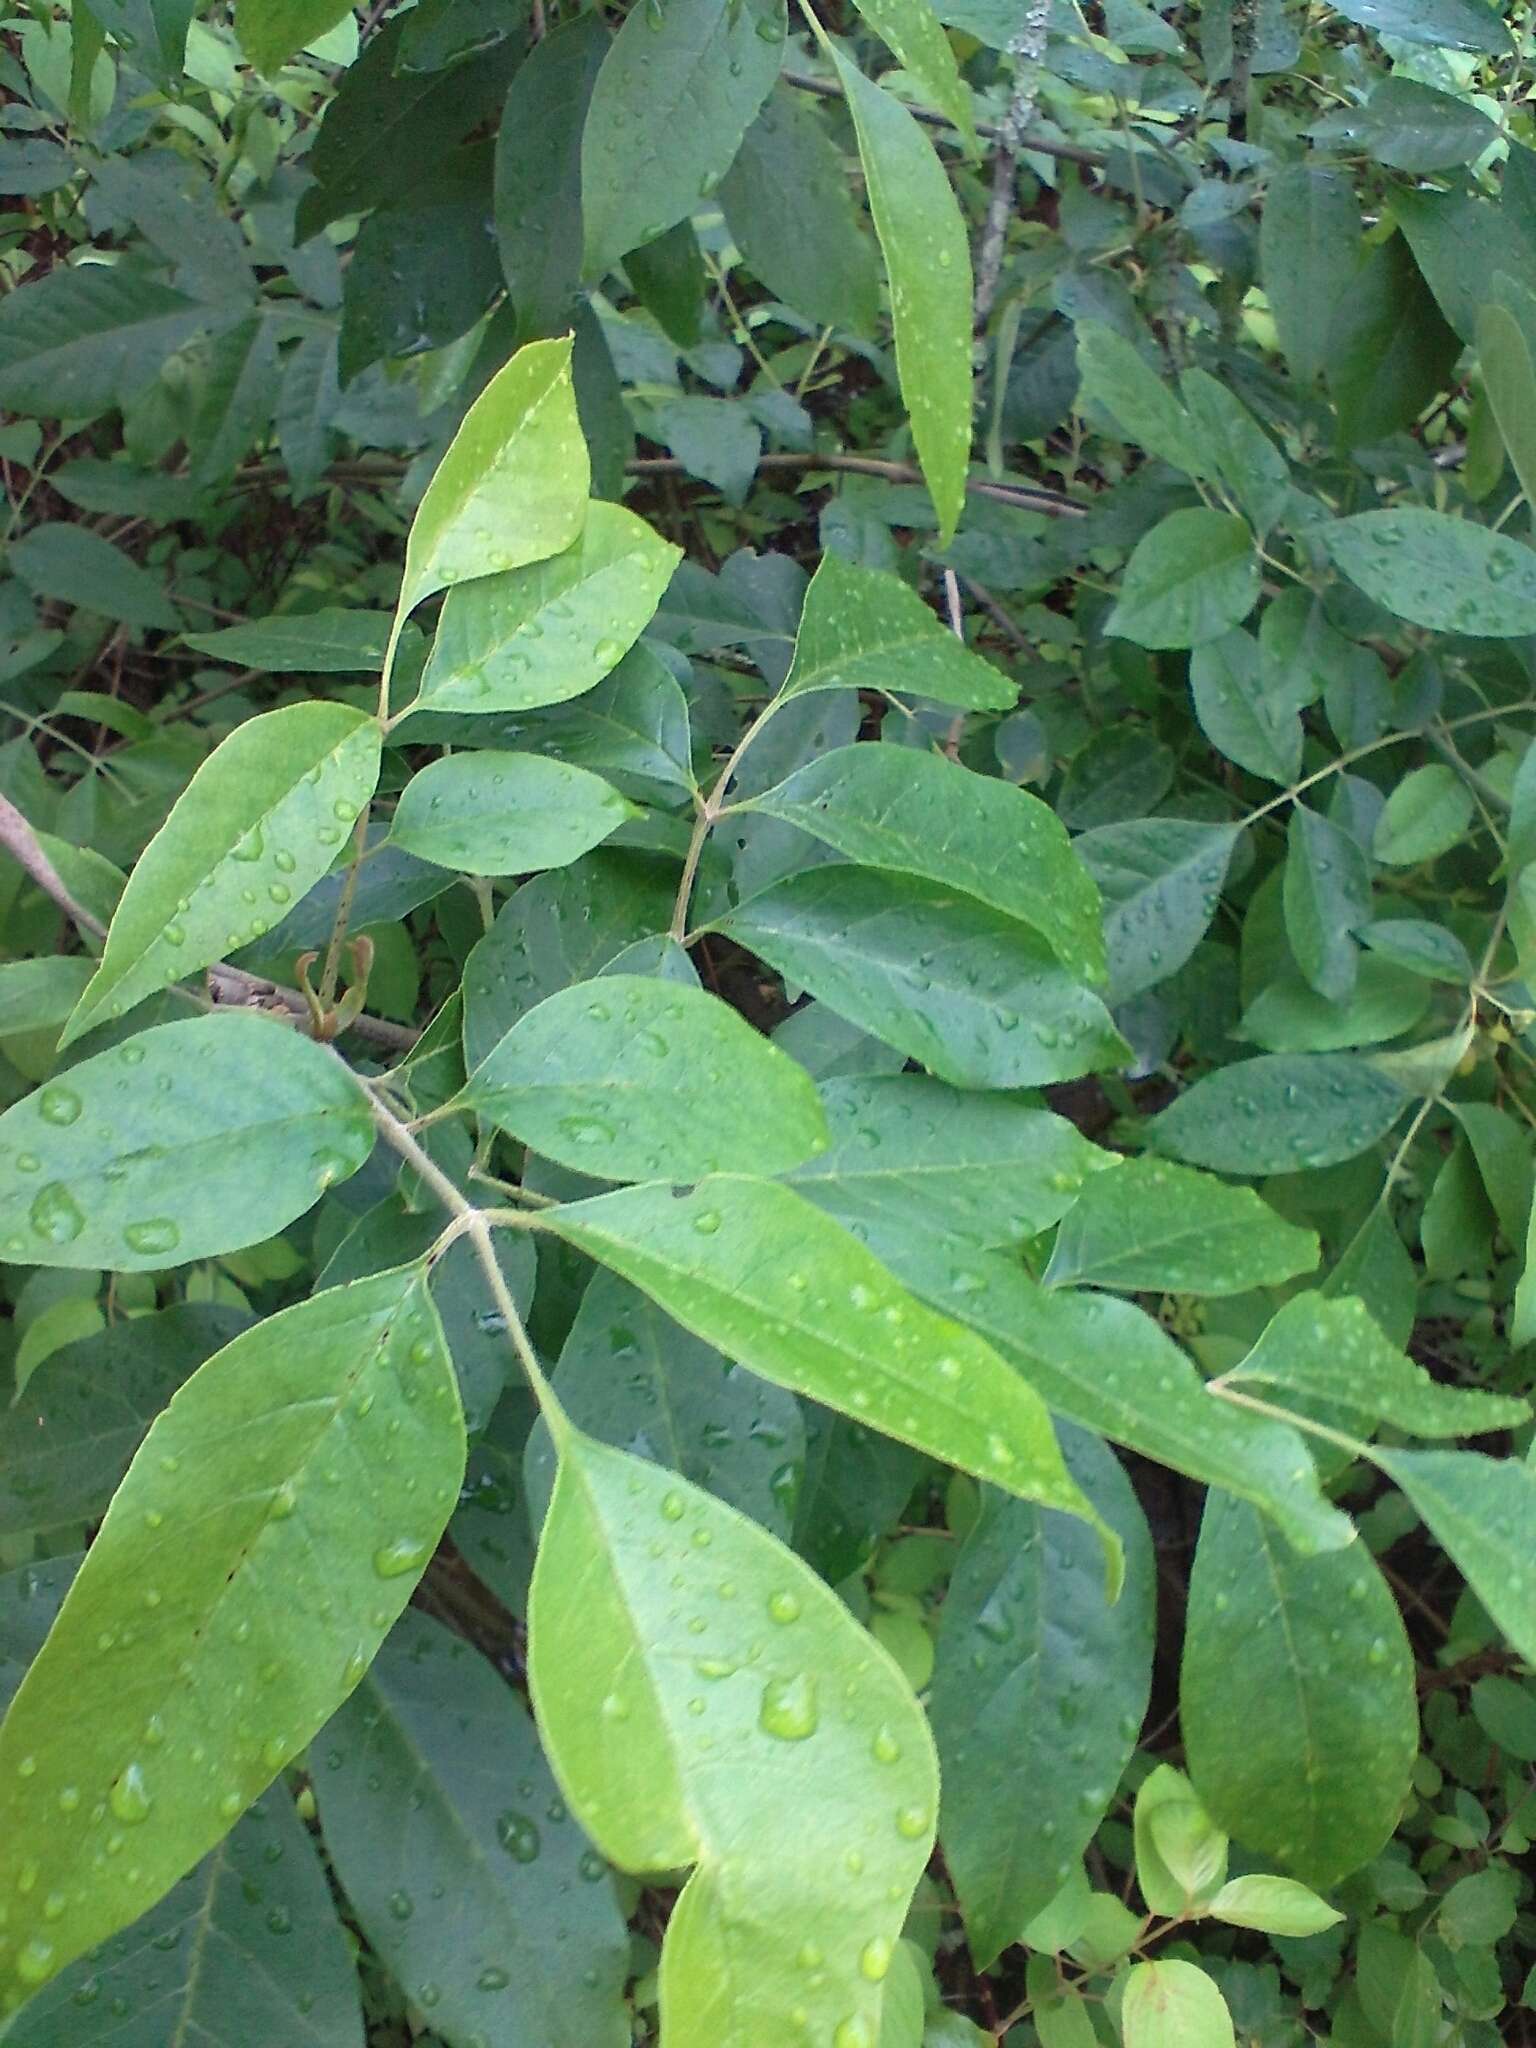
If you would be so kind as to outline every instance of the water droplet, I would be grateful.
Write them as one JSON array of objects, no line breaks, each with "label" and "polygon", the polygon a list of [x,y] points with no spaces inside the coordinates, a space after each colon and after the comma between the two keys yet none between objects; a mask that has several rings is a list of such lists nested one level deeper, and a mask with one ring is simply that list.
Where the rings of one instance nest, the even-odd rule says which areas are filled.
[{"label": "water droplet", "polygon": [[476,1980],[478,1989],[488,1992],[506,1989],[510,1982],[508,1971],[496,1966],[489,1966],[480,1972]]},{"label": "water droplet", "polygon": [[802,1610],[800,1600],[793,1592],[783,1590],[772,1593],[767,1604],[770,1619],[783,1626],[798,1620]]},{"label": "water droplet", "polygon": [[692,1227],[696,1233],[707,1236],[715,1234],[719,1228],[722,1220],[719,1211],[710,1209],[701,1211],[694,1217]]},{"label": "water droplet", "polygon": [[779,1740],[796,1741],[807,1739],[815,1733],[819,1723],[815,1680],[810,1674],[801,1673],[785,1678],[773,1678],[764,1688],[758,1719],[762,1731]]},{"label": "water droplet", "polygon": [[296,1491],[292,1481],[284,1481],[274,1491],[268,1509],[268,1517],[273,1520],[283,1520],[288,1518],[295,1512],[297,1501]]},{"label": "water droplet", "polygon": [[399,1922],[409,1921],[414,1911],[414,1902],[408,1893],[403,1890],[396,1890],[390,1895],[387,1903],[389,1912],[392,1918]]},{"label": "water droplet", "polygon": [[586,1882],[598,1882],[606,1875],[608,1866],[602,1856],[590,1849],[583,1853],[578,1866],[580,1876]]},{"label": "water droplet", "polygon": [[875,2036],[869,2023],[860,2015],[855,2014],[846,2017],[837,2024],[832,2037],[832,2048],[875,2048]]},{"label": "water droplet", "polygon": [[884,1937],[876,1937],[866,1943],[860,1954],[859,1963],[861,1975],[871,1982],[879,1982],[887,1975],[892,1957],[892,1943]]},{"label": "water droplet", "polygon": [[873,1755],[876,1761],[885,1764],[893,1763],[900,1759],[901,1751],[900,1745],[888,1729],[882,1728],[876,1735],[871,1746]]},{"label": "water droplet", "polygon": [[430,1553],[430,1546],[424,1542],[401,1538],[376,1550],[373,1556],[373,1567],[378,1576],[387,1579],[403,1576],[422,1567]]},{"label": "water droplet", "polygon": [[514,1810],[506,1810],[497,1818],[496,1833],[502,1847],[520,1863],[529,1864],[536,1860],[540,1852],[541,1840],[538,1825],[527,1816]]},{"label": "water droplet", "polygon": [[70,1243],[79,1237],[85,1226],[85,1217],[67,1188],[60,1182],[51,1182],[40,1189],[29,1208],[29,1220],[35,1232],[51,1245],[60,1246]]},{"label": "water droplet", "polygon": [[916,1840],[927,1834],[931,1823],[927,1810],[918,1806],[906,1806],[899,1810],[896,1817],[897,1832],[905,1839]]},{"label": "water droplet", "polygon": [[66,1127],[76,1122],[82,1113],[81,1097],[70,1088],[57,1084],[52,1084],[43,1088],[37,1100],[38,1112],[43,1121],[55,1126]]},{"label": "water droplet", "polygon": [[123,1230],[124,1239],[131,1250],[144,1255],[157,1255],[173,1251],[180,1241],[180,1227],[170,1218],[156,1217],[128,1223]]},{"label": "water droplet", "polygon": [[40,1937],[33,1936],[20,1950],[15,1961],[15,1972],[23,1983],[38,1985],[44,1982],[52,1972],[55,1950],[54,1944]]},{"label": "water droplet", "polygon": [[116,1818],[126,1824],[136,1824],[146,1820],[151,1809],[152,1800],[145,1784],[141,1766],[136,1762],[130,1762],[111,1787],[109,1794],[109,1805]]}]

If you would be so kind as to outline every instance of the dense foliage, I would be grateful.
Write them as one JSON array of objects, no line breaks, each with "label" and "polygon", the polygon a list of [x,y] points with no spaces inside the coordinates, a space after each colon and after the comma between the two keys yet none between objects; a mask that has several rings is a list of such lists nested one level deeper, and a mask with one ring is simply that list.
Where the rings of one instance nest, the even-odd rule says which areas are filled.
[{"label": "dense foliage", "polygon": [[1536,1352],[1536,173],[1525,25],[1479,0],[838,0],[785,13],[784,0],[376,0],[10,0],[0,52],[0,459],[9,498],[0,569],[0,1353],[0,2002],[13,2048],[351,2047],[1038,2048],[1477,2048],[1534,2038],[1536,1803]]}]

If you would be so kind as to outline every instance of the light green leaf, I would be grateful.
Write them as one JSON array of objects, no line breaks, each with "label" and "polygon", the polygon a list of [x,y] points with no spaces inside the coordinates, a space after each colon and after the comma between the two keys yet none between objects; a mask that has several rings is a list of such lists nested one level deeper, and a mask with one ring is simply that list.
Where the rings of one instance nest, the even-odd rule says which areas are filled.
[{"label": "light green leaf", "polygon": [[1364,1544],[1303,1558],[1281,1540],[1246,1504],[1216,1489],[1209,1494],[1193,1569],[1180,1690],[1180,1711],[1190,1773],[1203,1801],[1248,1847],[1326,1888],[1369,1861],[1391,1837],[1408,1797],[1418,1741],[1413,1659],[1396,1602]]},{"label": "light green leaf", "polygon": [[1353,933],[1371,914],[1371,874],[1365,855],[1351,834],[1301,803],[1294,804],[1289,821],[1283,883],[1283,904],[1286,936],[1298,967],[1315,990],[1330,1001],[1345,1001],[1353,991],[1359,955]]},{"label": "light green leaf", "polygon": [[1186,1775],[1169,1765],[1159,1765],[1144,1779],[1137,1792],[1133,1812],[1133,1826],[1136,1878],[1144,1901],[1151,1912],[1176,1918],[1217,1890],[1226,1879],[1229,1839],[1207,1812]]},{"label": "light green leaf", "polygon": [[390,835],[394,843],[423,859],[471,875],[524,874],[568,865],[641,812],[607,782],[583,768],[533,754],[491,751],[461,752],[432,761],[407,784],[396,807]]},{"label": "light green leaf", "polygon": [[1404,1114],[1411,1098],[1405,1089],[1363,1056],[1340,1054],[1261,1055],[1206,1074],[1147,1127],[1154,1147],[1164,1154],[1218,1171],[1248,1175],[1316,1169],[1356,1157],[1377,1142]]},{"label": "light green leaf", "polygon": [[1153,649],[1192,647],[1220,636],[1241,624],[1259,597],[1261,573],[1250,530],[1245,520],[1202,507],[1169,513],[1138,542],[1125,569],[1118,601],[1104,623],[1104,631]]},{"label": "light green leaf", "polygon": [[1462,841],[1475,810],[1472,793],[1460,776],[1446,763],[1430,763],[1414,769],[1392,789],[1372,835],[1372,852],[1377,859],[1394,866],[1411,866],[1437,857]]},{"label": "light green leaf", "polygon": [[968,150],[974,154],[978,147],[969,88],[961,78],[952,47],[930,0],[857,0],[858,10],[870,28],[885,42],[925,99],[945,115],[965,139]]},{"label": "light green leaf", "polygon": [[58,522],[34,524],[8,546],[8,566],[36,596],[75,607],[136,627],[175,631],[183,623],[161,579],[88,527]]},{"label": "light green leaf", "polygon": [[[670,1185],[640,1186],[541,1212],[536,1225],[576,1245],[641,1288],[677,1321],[753,1371],[1019,1495],[1101,1524],[1065,1469],[1044,1406],[987,1343],[913,1299],[879,1260],[821,1212],[782,1185],[717,1174],[679,1196]],[[1113,1555],[1119,1545],[1104,1531]]]},{"label": "light green leaf", "polygon": [[309,44],[326,33],[352,12],[352,0],[237,0],[234,27],[243,52],[257,69],[269,75]]},{"label": "light green leaf", "polygon": [[525,1013],[474,1072],[458,1101],[549,1157],[602,1179],[690,1181],[718,1171],[785,1172],[827,1146],[826,1123],[814,1086],[805,1071],[714,995],[664,980],[617,974],[564,989]]},{"label": "light green leaf", "polygon": [[1399,618],[1440,631],[1487,637],[1517,637],[1536,632],[1536,553],[1506,534],[1495,534],[1469,520],[1419,507],[1365,512],[1309,529],[1338,566],[1361,590]]},{"label": "light green leaf", "polygon": [[[1132,1750],[1147,1704],[1153,1638],[1155,1567],[1146,1524],[1118,1461],[1095,1437],[1074,1433],[1063,1441],[1071,1469],[1125,1546],[1127,1583],[1117,1603],[1105,1600],[1099,1549],[1080,1522],[989,1492],[959,1554],[941,1612],[930,1713],[942,1768],[941,1841],[977,1966],[985,1968],[1053,1898],[1092,1839]],[[1026,1799],[998,1791],[1028,1785]]]},{"label": "light green leaf", "polygon": [[1251,1875],[1229,1880],[1211,1900],[1207,1909],[1212,1916],[1229,1924],[1296,1939],[1318,1933],[1340,1922],[1344,1917],[1308,1888],[1291,1879],[1264,1875]]},{"label": "light green leaf", "polygon": [[[1482,305],[1477,314],[1476,343],[1485,391],[1506,450],[1521,486],[1529,498],[1536,489],[1536,375],[1524,327],[1508,303]],[[1519,288],[1503,278],[1496,280],[1512,298]]]},{"label": "light green leaf", "polygon": [[1360,1300],[1348,1297],[1331,1301],[1309,1292],[1293,1298],[1278,1311],[1246,1358],[1223,1374],[1223,1384],[1258,1383],[1271,1390],[1269,1398],[1283,1400],[1288,1394],[1325,1401],[1349,1415],[1352,1425],[1370,1429],[1384,1423],[1409,1434],[1432,1437],[1474,1436],[1516,1427],[1530,1416],[1527,1402],[1515,1397],[1440,1383],[1386,1340]]},{"label": "light green leaf", "polygon": [[453,585],[537,562],[570,546],[581,533],[587,510],[591,470],[577,415],[571,377],[571,340],[567,337],[526,344],[501,368],[471,406],[420,501],[408,539],[398,615],[402,619],[426,596]]},{"label": "light green leaf", "polygon": [[1090,1180],[1062,1221],[1045,1279],[1046,1286],[1085,1285],[1133,1292],[1226,1295],[1279,1284],[1316,1266],[1320,1250],[1315,1234],[1285,1221],[1250,1189],[1231,1187],[1207,1175],[1145,1158],[1132,1158],[1116,1172]]},{"label": "light green leaf", "polygon": [[856,1024],[959,1086],[1009,1088],[1065,1079],[1122,1063],[1126,1050],[1101,1002],[1063,971],[1047,944],[1012,919],[937,885],[868,869],[824,867],[799,872],[765,890],[720,921],[720,928]]},{"label": "light green leaf", "polygon": [[[793,1516],[806,1499],[800,1484],[806,1451],[806,1423],[796,1396],[753,1375],[681,1327],[621,1276],[599,1268],[585,1288],[551,1383],[568,1418],[598,1440],[679,1473],[787,1541]],[[524,1462],[533,1521],[541,1521],[554,1482],[555,1452],[547,1426],[537,1423]],[[909,1460],[905,1447],[891,1446]]]},{"label": "light green leaf", "polygon": [[246,1319],[241,1311],[208,1303],[181,1302],[157,1313],[134,1317],[54,1352],[32,1375],[12,1406],[0,1412],[0,1535],[79,1528],[99,1518],[154,1417],[193,1370],[238,1333]]},{"label": "light green leaf", "polygon": [[883,1245],[883,1256],[900,1268],[897,1244],[904,1233],[927,1236],[953,1247],[1001,1248],[1015,1245],[1056,1223],[1103,1168],[1121,1168],[1118,1156],[1088,1142],[1069,1121],[1002,1093],[961,1092],[924,1075],[902,1074],[835,1078],[821,1086],[831,1144],[790,1175],[796,1189],[862,1239]]},{"label": "light green leaf", "polygon": [[1056,817],[1045,804],[1007,782],[977,775],[942,755],[884,744],[856,744],[813,758],[774,788],[740,806],[792,823],[859,864],[917,876],[956,889],[1023,923],[1046,939],[1066,970],[1088,982],[1104,979],[1104,953],[1099,896]]},{"label": "light green leaf", "polygon": [[1100,888],[1105,902],[1105,935],[1109,964],[1109,999],[1117,1004],[1169,978],[1187,962],[1217,913],[1228,867],[1239,836],[1239,828],[1177,819],[1148,818],[1097,827],[1074,840],[1075,850]]},{"label": "light green leaf", "polygon": [[314,700],[264,714],[238,727],[200,768],[137,863],[112,920],[101,963],[62,1036],[65,1045],[151,995],[265,934],[331,865],[378,780],[381,738],[376,722],[347,706]]},{"label": "light green leaf", "polygon": [[1203,1482],[1225,1486],[1272,1516],[1291,1542],[1306,1553],[1349,1543],[1355,1534],[1348,1520],[1321,1498],[1306,1446],[1294,1428],[1235,1409],[1210,1393],[1189,1359],[1151,1317],[1129,1303],[1096,1293],[1044,1290],[1013,1257],[959,1250],[932,1233],[920,1240],[907,1233],[889,1254],[883,1232],[873,1236],[876,1252],[900,1259],[904,1281],[922,1299],[980,1332],[1057,1414]]},{"label": "light green leaf", "polygon": [[1521,1659],[1536,1661],[1536,1481],[1536,1472],[1522,1462],[1462,1450],[1436,1451],[1372,1448],[1373,1460],[1403,1491]]},{"label": "light green leaf", "polygon": [[256,1012],[227,1012],[156,1026],[115,1048],[83,1061],[0,1115],[0,1258],[29,1264],[123,1271],[152,1270],[241,1248],[271,1236],[313,1205],[325,1189],[356,1172],[371,1152],[375,1135],[365,1096],[340,1062],[316,1043]]},{"label": "light green leaf", "polygon": [[271,673],[325,673],[378,672],[383,666],[391,621],[388,613],[340,608],[329,608],[306,614],[286,614],[248,622],[211,632],[184,635],[187,646],[218,659]]},{"label": "light green leaf", "polygon": [[359,1686],[316,1739],[314,1782],[327,1854],[373,1949],[415,2000],[430,1983],[432,2028],[447,2041],[465,2042],[489,2030],[505,2041],[537,2039],[542,2048],[628,2048],[630,2031],[621,1993],[630,1947],[606,1867],[564,1807],[525,1708],[494,1668],[465,1641],[424,1614],[407,1609]]},{"label": "light green leaf", "polygon": [[676,0],[651,17],[642,9],[626,17],[605,58],[590,99],[582,134],[581,188],[585,275],[596,284],[631,249],[654,240],[692,213],[699,201],[723,177],[779,72],[786,30],[783,0]]},{"label": "light green leaf", "polygon": [[155,1906],[114,1939],[80,1958],[39,1993],[4,2035],[8,2048],[120,2048],[140,2021],[165,2043],[198,2042],[201,2048],[239,2048],[254,2037],[320,2048],[362,2048],[363,2029],[356,1964],[337,1917],[320,1857],[285,1788],[278,1785],[249,1811],[221,1844]]},{"label": "light green leaf", "polygon": [[1249,634],[1236,629],[1194,649],[1190,663],[1190,682],[1196,719],[1213,746],[1246,770],[1285,787],[1296,781],[1300,773],[1303,733],[1298,706],[1275,689],[1273,678],[1265,673],[1258,642]]},{"label": "light green leaf", "polygon": [[919,459],[938,519],[940,546],[948,546],[963,511],[971,438],[971,271],[967,230],[947,175],[932,145],[905,106],[872,82],[835,45],[830,52],[854,122],[869,204],[889,276],[898,375]]},{"label": "light green leaf", "polygon": [[1500,15],[1483,0],[1333,0],[1336,11],[1352,22],[1400,40],[1439,49],[1462,49],[1503,56],[1511,49],[1510,36]]},{"label": "light green leaf", "polygon": [[1124,2048],[1234,2048],[1235,2037],[1231,2014],[1214,1981],[1195,1965],[1175,1959],[1134,1965],[1127,1974],[1120,2016]]},{"label": "light green leaf", "polygon": [[588,508],[586,524],[574,543],[543,561],[495,575],[481,575],[449,592],[422,680],[418,708],[461,712],[509,711],[566,701],[591,689],[621,661],[655,611],[681,553],[626,508],[597,501]]},{"label": "light green leaf", "polygon": [[1078,410],[1095,403],[1109,413],[1136,446],[1192,477],[1204,477],[1212,473],[1213,463],[1200,433],[1163,376],[1151,367],[1132,343],[1102,321],[1089,318],[1076,324],[1077,360],[1081,381],[1075,404]]},{"label": "light green leaf", "polygon": [[718,197],[731,235],[749,269],[774,295],[823,325],[847,328],[864,336],[874,331],[879,311],[878,263],[874,246],[851,199],[842,157],[802,94],[782,83],[776,85],[744,136],[736,158],[719,187]]},{"label": "light green leaf", "polygon": [[1522,1888],[1516,1871],[1501,1861],[1459,1877],[1442,1898],[1436,1918],[1437,1933],[1453,1948],[1489,1947],[1507,1937],[1515,1926]]},{"label": "light green leaf", "polygon": [[0,308],[0,407],[46,418],[86,419],[125,402],[157,376],[167,359],[207,321],[208,310],[130,265],[93,265],[59,266],[35,283],[9,292]]},{"label": "light green leaf", "polygon": [[[796,2035],[874,2047],[883,1985],[913,1891],[931,1850],[939,1787],[927,1723],[895,1666],[821,1579],[761,1529],[675,1475],[584,1438],[567,1425],[560,1430],[561,1467],[538,1554],[530,1601],[530,1685],[546,1750],[575,1815],[612,1862],[640,1874],[696,1866],[668,1923],[659,1973],[663,2041],[723,2048],[780,2048]],[[673,1577],[692,1595],[678,1601]]]},{"label": "light green leaf", "polygon": [[[465,1443],[452,1369],[420,1269],[404,1269],[312,1298],[240,1336],[189,1380],[147,1436],[0,1731],[0,1882],[12,1902],[6,2010],[89,1947],[142,1914],[221,1836],[354,1687],[405,1602],[457,1500]],[[132,1849],[106,1853],[121,1833]]]},{"label": "light green leaf", "polygon": [[927,698],[968,709],[1010,709],[1016,701],[1017,687],[952,634],[915,592],[894,575],[848,562],[830,551],[824,555],[806,594],[795,646],[794,661],[784,687],[787,694],[819,689],[868,689]]}]

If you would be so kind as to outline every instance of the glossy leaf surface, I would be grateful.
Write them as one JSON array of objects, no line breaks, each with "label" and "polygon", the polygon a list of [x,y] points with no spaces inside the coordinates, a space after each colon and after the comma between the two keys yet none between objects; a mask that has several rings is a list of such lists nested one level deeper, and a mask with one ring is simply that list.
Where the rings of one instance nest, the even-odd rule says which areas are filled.
[{"label": "glossy leaf surface", "polygon": [[1008,709],[1015,701],[1016,689],[1004,675],[964,646],[909,587],[888,573],[855,565],[832,553],[825,554],[807,591],[785,691],[791,694],[814,689],[870,688],[913,695],[970,708]]},{"label": "glossy leaf surface", "polygon": [[476,875],[522,874],[568,865],[640,813],[608,783],[584,768],[526,753],[464,751],[435,760],[411,780],[396,807],[390,835],[395,844],[437,865]]},{"label": "glossy leaf surface", "polygon": [[1283,1220],[1250,1190],[1231,1188],[1213,1178],[1148,1159],[1132,1159],[1114,1173],[1088,1182],[1061,1224],[1046,1276],[1046,1285],[1091,1285],[1133,1292],[1157,1290],[1185,1294],[1237,1294],[1259,1286],[1274,1286],[1317,1265],[1318,1245],[1315,1235]]}]

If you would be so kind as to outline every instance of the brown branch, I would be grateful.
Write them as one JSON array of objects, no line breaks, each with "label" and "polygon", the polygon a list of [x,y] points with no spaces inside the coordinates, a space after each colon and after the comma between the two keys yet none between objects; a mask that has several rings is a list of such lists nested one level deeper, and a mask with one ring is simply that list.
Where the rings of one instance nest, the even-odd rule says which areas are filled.
[{"label": "brown branch", "polygon": [[987,327],[1001,279],[1007,229],[1014,210],[1017,190],[1017,162],[1037,103],[1048,32],[1050,0],[1031,0],[1022,27],[1007,46],[1017,71],[1005,118],[998,130],[988,210],[979,246],[973,307],[973,331],[980,336]]},{"label": "brown branch", "polygon": [[[1108,161],[1106,153],[1046,136],[1034,129],[1023,129],[1015,145],[1023,150],[1093,167],[1103,166]],[[783,82],[798,89],[826,98],[842,98],[842,88],[831,80],[787,70],[780,74]],[[952,130],[955,124],[944,114],[934,109],[908,104],[907,111],[922,124]],[[997,140],[1003,136],[1006,124],[979,121],[975,123],[978,134]]]},{"label": "brown branch", "polygon": [[[31,825],[10,800],[0,794],[0,847],[12,856],[37,885],[82,931],[100,939],[106,935],[106,925],[74,898],[40,844]],[[208,988],[215,1005],[280,1007],[299,1020],[309,1020],[309,1008],[302,994],[222,962],[207,968]],[[349,1027],[362,1039],[385,1050],[404,1051],[415,1044],[420,1034],[414,1028],[364,1014]]]},{"label": "brown branch", "polygon": [[[914,465],[874,458],[811,452],[786,452],[761,455],[760,468],[827,469],[879,477],[893,482],[923,484],[922,472]],[[966,492],[1053,516],[1077,518],[1086,516],[1091,508],[1063,494],[1041,487],[1018,485],[972,477],[966,480]],[[684,463],[673,457],[641,457],[628,462],[625,469],[632,475],[672,475],[687,473]]]}]

